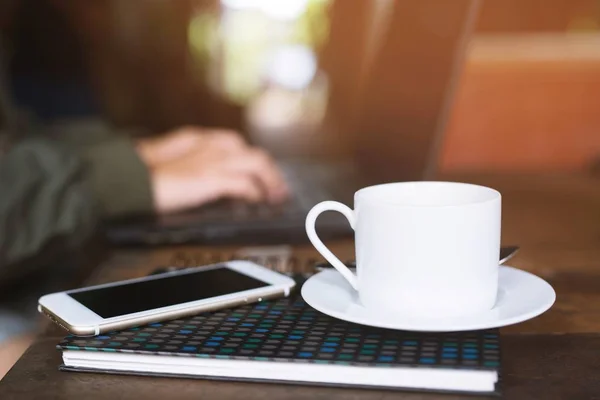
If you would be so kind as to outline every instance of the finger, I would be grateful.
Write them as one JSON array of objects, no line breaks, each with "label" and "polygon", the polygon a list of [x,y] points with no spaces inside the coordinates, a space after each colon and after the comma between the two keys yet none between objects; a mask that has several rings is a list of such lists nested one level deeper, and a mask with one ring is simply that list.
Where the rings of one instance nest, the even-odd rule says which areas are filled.
[{"label": "finger", "polygon": [[264,192],[258,183],[250,176],[246,174],[227,173],[223,171],[200,174],[189,173],[189,169],[172,168],[174,166],[170,164],[152,171],[151,176],[154,202],[155,209],[159,212],[168,212],[200,206],[221,199],[235,199],[250,202],[259,202],[264,200]]},{"label": "finger", "polygon": [[259,182],[261,186],[266,193],[266,199],[272,202],[277,202],[283,200],[287,194],[287,186],[283,177],[279,169],[271,157],[265,151],[258,149],[252,149],[241,154],[230,160],[230,167],[237,172],[249,175]]},{"label": "finger", "polygon": [[219,179],[220,185],[216,194],[218,198],[225,198],[241,200],[253,203],[264,201],[264,192],[258,183],[250,176],[242,174],[230,174]]},{"label": "finger", "polygon": [[263,184],[267,191],[270,202],[279,202],[288,196],[288,187],[281,171],[272,157],[270,157],[264,150],[256,149],[253,151],[254,163],[250,167],[254,166],[254,177],[260,181]]}]

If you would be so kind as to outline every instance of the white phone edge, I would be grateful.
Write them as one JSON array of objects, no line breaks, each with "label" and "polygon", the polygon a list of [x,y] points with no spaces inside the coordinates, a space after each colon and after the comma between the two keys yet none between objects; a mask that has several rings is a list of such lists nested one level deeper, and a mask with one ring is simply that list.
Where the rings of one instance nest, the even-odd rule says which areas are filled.
[{"label": "white phone edge", "polygon": [[[295,281],[289,277],[252,262],[243,260],[235,260],[216,264],[196,267],[149,276],[87,287],[44,295],[38,300],[38,311],[71,333],[80,336],[98,335],[110,331],[124,329],[135,326],[194,315],[199,313],[261,301],[267,299],[288,296],[295,285]],[[227,267],[237,272],[265,282],[268,286],[191,302],[108,318],[103,318],[67,294],[88,290],[124,285],[137,282],[160,279],[166,276],[189,274],[200,270],[215,269],[213,268]]]}]

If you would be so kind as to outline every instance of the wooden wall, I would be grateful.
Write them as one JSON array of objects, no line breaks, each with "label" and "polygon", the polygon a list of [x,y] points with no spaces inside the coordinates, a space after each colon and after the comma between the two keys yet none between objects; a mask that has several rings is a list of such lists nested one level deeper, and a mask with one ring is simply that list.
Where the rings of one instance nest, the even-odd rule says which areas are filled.
[{"label": "wooden wall", "polygon": [[441,163],[442,170],[572,170],[589,168],[595,158],[600,156],[600,34],[517,34],[513,35],[485,35],[474,38],[446,136]]}]

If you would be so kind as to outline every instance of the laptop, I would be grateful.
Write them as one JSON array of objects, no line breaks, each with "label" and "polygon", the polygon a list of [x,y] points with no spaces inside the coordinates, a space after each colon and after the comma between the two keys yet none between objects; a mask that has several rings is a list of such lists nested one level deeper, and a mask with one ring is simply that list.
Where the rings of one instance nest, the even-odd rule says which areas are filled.
[{"label": "laptop", "polygon": [[[395,181],[431,179],[436,171],[439,150],[464,60],[467,45],[473,29],[479,7],[479,0],[424,1],[398,0],[388,3],[388,9],[373,9],[370,32],[375,31],[366,42],[367,51],[360,54],[349,50],[346,58],[343,52],[330,59],[334,72],[345,68],[347,85],[354,84],[358,117],[352,119],[352,126],[344,126],[344,115],[337,117],[354,147],[344,159],[314,161],[316,157],[283,158],[278,160],[292,194],[290,200],[280,206],[254,205],[233,201],[221,201],[198,208],[165,215],[139,216],[112,221],[105,227],[110,242],[121,245],[202,244],[272,244],[306,242],[304,223],[307,212],[321,200],[336,200],[352,206],[354,192],[364,186]],[[344,218],[334,213],[326,213],[319,218],[317,229],[322,238],[331,239],[352,236],[353,232]],[[354,21],[339,17],[357,4],[338,0],[332,4],[331,42],[353,30]],[[333,83],[330,102],[344,103],[344,93],[337,92]],[[347,79],[353,66],[355,72],[351,83]],[[368,62],[354,58],[369,55]],[[336,87],[346,87],[342,77]],[[330,78],[334,84],[337,78],[333,74]]]}]

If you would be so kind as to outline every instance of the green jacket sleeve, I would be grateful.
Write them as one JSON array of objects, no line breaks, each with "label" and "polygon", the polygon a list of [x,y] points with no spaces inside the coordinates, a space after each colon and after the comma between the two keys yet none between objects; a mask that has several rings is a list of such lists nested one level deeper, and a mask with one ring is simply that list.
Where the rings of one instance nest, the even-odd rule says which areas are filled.
[{"label": "green jacket sleeve", "polygon": [[152,201],[148,173],[136,153],[131,140],[105,126],[86,123],[62,123],[43,133],[25,137],[15,143],[0,158],[0,281],[4,280],[5,276],[20,275],[24,272],[22,265],[35,269],[51,263],[43,254],[63,255],[91,237],[100,220],[128,213],[149,211],[152,207]]},{"label": "green jacket sleeve", "polygon": [[64,146],[44,138],[32,138],[16,144],[0,160],[0,280],[23,274],[25,265],[29,268],[36,268],[32,264],[44,261],[53,262],[40,256],[44,253],[55,254],[73,248],[91,235],[98,219],[97,207],[89,189],[87,188],[81,161]]},{"label": "green jacket sleeve", "polygon": [[95,198],[99,201],[100,212],[103,217],[109,218],[132,213],[144,213],[151,212],[153,205],[149,174],[147,168],[138,156],[131,138],[133,132],[122,132],[98,120],[82,119],[56,123],[52,126],[50,136],[70,146],[82,159],[91,188]]}]

